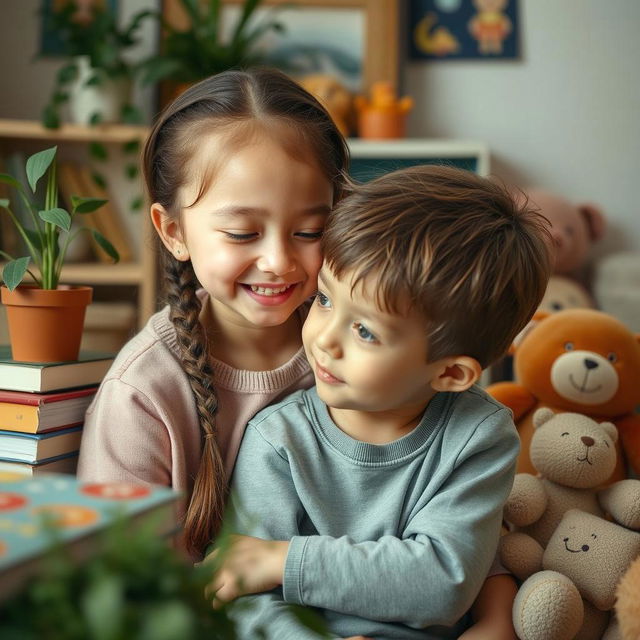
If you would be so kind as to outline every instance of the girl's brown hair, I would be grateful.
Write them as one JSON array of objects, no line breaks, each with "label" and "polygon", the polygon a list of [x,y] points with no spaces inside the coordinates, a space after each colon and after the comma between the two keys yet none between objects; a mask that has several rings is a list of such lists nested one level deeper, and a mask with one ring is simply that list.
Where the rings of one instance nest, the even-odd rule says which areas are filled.
[{"label": "girl's brown hair", "polygon": [[[247,71],[227,71],[211,77],[191,87],[166,108],[153,126],[144,150],[144,175],[150,201],[161,204],[169,215],[178,217],[184,207],[195,203],[179,203],[178,193],[194,173],[192,161],[204,136],[223,132],[230,153],[258,130],[277,137],[291,154],[309,153],[319,168],[334,186],[334,200],[340,199],[347,179],[348,151],[346,143],[326,111],[319,102],[286,75],[271,69],[255,69]],[[170,316],[175,327],[183,364],[193,391],[202,431],[202,454],[184,524],[185,541],[191,553],[200,554],[219,527],[222,516],[227,485],[218,439],[215,415],[217,404],[207,336],[199,320],[201,304],[196,294],[198,284],[191,263],[176,260],[168,251],[164,251],[164,265]],[[202,174],[197,201],[205,192],[218,164],[213,163]]]},{"label": "girl's brown hair", "polygon": [[354,288],[371,276],[375,281],[376,302],[381,309],[402,314],[407,304],[424,316],[429,347],[427,357],[431,361],[454,355],[471,356],[485,368],[506,352],[516,334],[526,325],[541,301],[551,272],[549,222],[525,202],[517,203],[504,186],[467,171],[444,166],[424,165],[393,172],[360,186],[335,207],[329,217],[323,240],[326,263],[337,277],[351,276]]}]

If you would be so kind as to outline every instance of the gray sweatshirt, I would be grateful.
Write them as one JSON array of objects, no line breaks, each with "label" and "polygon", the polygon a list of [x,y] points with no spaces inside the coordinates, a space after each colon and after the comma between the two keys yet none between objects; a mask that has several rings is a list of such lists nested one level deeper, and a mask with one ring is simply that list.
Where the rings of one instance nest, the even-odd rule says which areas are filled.
[{"label": "gray sweatshirt", "polygon": [[318,638],[291,616],[287,602],[318,608],[335,638],[361,634],[377,638],[442,638],[459,636],[462,616],[472,603],[488,573],[497,548],[503,504],[512,486],[519,442],[510,411],[477,387],[462,393],[439,393],[431,400],[418,426],[406,436],[382,446],[354,440],[335,425],[314,389],[297,392],[280,403],[261,411],[247,426],[233,474],[229,518],[230,530],[267,539],[291,540],[281,589],[240,599],[236,616],[241,639],[252,640],[262,627],[273,640]]}]

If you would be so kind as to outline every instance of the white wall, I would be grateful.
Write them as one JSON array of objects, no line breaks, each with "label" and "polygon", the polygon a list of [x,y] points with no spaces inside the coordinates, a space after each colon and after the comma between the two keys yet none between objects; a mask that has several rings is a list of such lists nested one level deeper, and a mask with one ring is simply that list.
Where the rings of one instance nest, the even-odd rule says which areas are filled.
[{"label": "white wall", "polygon": [[[520,61],[408,62],[403,70],[404,90],[414,96],[417,105],[410,119],[409,134],[413,136],[484,139],[490,147],[494,172],[523,186],[533,184],[544,186],[577,201],[590,200],[602,205],[610,221],[610,229],[600,252],[621,248],[640,249],[639,205],[635,187],[640,181],[640,55],[640,0],[520,0],[522,53]],[[60,63],[35,59],[38,45],[38,0],[2,0],[2,19],[0,23],[0,117],[38,118],[51,86],[51,77]],[[157,0],[119,0],[124,13],[159,4]],[[138,97],[138,105],[152,113],[152,99],[148,93]],[[142,51],[153,50],[154,33],[147,28]]]},{"label": "white wall", "polygon": [[492,171],[523,186],[536,184],[557,192],[575,201],[593,201],[603,206],[611,227],[599,251],[621,248],[640,250],[640,199],[637,194],[640,175],[640,3],[636,0],[520,0],[522,56],[519,61],[474,61],[410,62],[403,73],[404,89],[416,99],[416,107],[410,119],[409,133],[414,136],[471,138],[485,140],[492,150]]}]

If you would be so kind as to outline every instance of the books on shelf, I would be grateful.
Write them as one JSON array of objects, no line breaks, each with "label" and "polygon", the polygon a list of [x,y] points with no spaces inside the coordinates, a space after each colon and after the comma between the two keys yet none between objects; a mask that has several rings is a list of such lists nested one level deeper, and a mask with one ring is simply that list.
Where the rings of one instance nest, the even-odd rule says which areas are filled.
[{"label": "books on shelf", "polygon": [[80,353],[78,360],[64,362],[32,363],[17,361],[12,359],[9,345],[0,345],[0,389],[16,391],[39,392],[39,393],[81,387],[85,387],[99,384],[116,357],[111,353],[85,351]]},{"label": "books on shelf", "polygon": [[16,461],[30,463],[41,462],[79,451],[82,433],[82,425],[59,429],[55,429],[42,433],[35,434],[4,430],[0,430],[0,461]]},{"label": "books on shelf", "polygon": [[[109,240],[119,253],[121,262],[131,262],[134,256],[131,239],[128,232],[128,228],[117,207],[112,201],[108,193],[94,181],[89,168],[83,165],[76,165],[69,163],[61,163],[58,170],[59,174],[60,190],[68,206],[71,207],[71,195],[103,199],[108,201],[95,212],[88,214],[83,214],[83,219],[89,227],[95,229]],[[111,258],[103,251],[96,247],[95,252],[98,259],[104,262],[111,263]]]},{"label": "books on shelf", "polygon": [[29,476],[40,475],[46,473],[75,474],[77,470],[78,458],[78,452],[74,452],[69,454],[54,458],[34,463],[29,463],[16,461],[0,460],[0,479],[5,473],[14,474],[19,474]]},{"label": "books on shelf", "polygon": [[160,536],[176,533],[176,502],[180,494],[166,487],[156,487],[119,483],[83,483],[73,476],[49,474],[28,478],[14,474],[1,474],[0,479],[0,600],[16,592],[28,577],[36,576],[42,569],[42,559],[53,540],[44,522],[48,519],[72,557],[77,561],[85,560],[95,549],[100,538],[99,534],[119,517],[127,517],[128,528],[151,522]]},{"label": "books on shelf", "polygon": [[46,393],[47,394],[0,390],[0,430],[7,430],[28,433],[40,433],[48,430],[65,426],[71,426],[83,423],[86,410],[96,393],[97,385],[91,387],[67,391]]}]

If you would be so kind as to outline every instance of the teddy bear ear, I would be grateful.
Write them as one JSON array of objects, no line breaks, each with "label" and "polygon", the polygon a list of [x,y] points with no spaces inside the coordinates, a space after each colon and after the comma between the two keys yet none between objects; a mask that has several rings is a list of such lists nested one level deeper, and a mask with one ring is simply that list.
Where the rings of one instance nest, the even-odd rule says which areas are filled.
[{"label": "teddy bear ear", "polygon": [[605,431],[611,438],[614,444],[618,441],[618,429],[613,423],[609,422],[600,422],[600,427],[605,430]]},{"label": "teddy bear ear", "polygon": [[542,425],[550,420],[555,414],[550,408],[544,407],[536,410],[533,416],[533,424],[534,428],[538,428]]},{"label": "teddy bear ear", "polygon": [[578,204],[578,209],[585,220],[588,228],[591,241],[597,241],[603,237],[606,227],[606,219],[601,209],[595,205],[588,203],[584,203],[579,205]]}]

